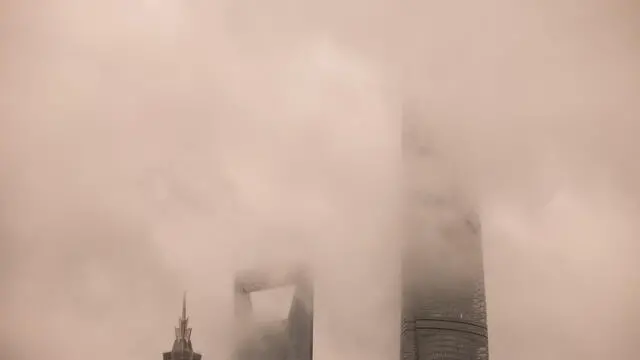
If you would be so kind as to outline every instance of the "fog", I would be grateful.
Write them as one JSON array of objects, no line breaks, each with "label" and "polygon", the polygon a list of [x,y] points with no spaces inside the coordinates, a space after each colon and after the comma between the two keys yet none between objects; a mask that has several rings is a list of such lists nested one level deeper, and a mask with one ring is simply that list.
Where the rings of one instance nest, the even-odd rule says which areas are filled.
[{"label": "fog", "polygon": [[194,346],[207,359],[227,358],[231,349],[232,277],[235,270],[310,261],[317,281],[317,359],[392,359],[398,355],[398,261],[402,112],[410,105],[420,133],[444,166],[424,173],[424,177],[444,177],[477,211],[482,221],[491,354],[493,359],[634,359],[640,280],[636,263],[640,167],[635,160],[639,89],[637,5],[630,1],[477,2],[341,1],[93,1],[61,0],[37,4],[7,0],[0,5],[0,213],[1,348],[6,359],[156,359],[171,346],[183,289],[188,291]]}]

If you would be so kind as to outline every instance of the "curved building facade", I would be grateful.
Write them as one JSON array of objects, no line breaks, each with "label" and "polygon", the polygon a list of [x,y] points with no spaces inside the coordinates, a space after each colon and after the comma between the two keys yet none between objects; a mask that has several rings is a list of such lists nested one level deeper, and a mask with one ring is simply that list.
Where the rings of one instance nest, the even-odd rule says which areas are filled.
[{"label": "curved building facade", "polygon": [[403,293],[401,353],[402,360],[488,360],[488,340],[481,241],[479,225],[474,215],[467,210],[462,199],[456,198],[457,191],[447,175],[446,167],[438,163],[437,157],[431,155],[424,139],[419,136],[423,133],[406,119],[404,124],[403,145],[403,159],[405,167],[406,195],[403,260]]}]

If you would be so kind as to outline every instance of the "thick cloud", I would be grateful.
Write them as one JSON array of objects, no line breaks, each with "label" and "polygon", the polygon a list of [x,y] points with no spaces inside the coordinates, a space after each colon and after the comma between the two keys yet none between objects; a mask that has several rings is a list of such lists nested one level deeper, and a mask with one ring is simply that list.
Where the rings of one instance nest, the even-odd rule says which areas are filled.
[{"label": "thick cloud", "polygon": [[209,358],[228,356],[232,273],[239,268],[312,259],[319,275],[318,358],[390,358],[397,355],[396,251],[400,154],[401,101],[410,100],[430,148],[448,165],[423,174],[428,177],[445,175],[479,210],[483,222],[492,357],[497,358],[633,359],[638,281],[635,261],[638,164],[634,161],[638,89],[636,7],[622,2],[507,2],[311,1],[61,1],[31,7],[22,2],[5,2],[0,13],[2,56],[0,72],[0,268],[3,348],[12,360],[46,357],[154,359],[169,346],[183,288],[189,289],[195,345]]}]

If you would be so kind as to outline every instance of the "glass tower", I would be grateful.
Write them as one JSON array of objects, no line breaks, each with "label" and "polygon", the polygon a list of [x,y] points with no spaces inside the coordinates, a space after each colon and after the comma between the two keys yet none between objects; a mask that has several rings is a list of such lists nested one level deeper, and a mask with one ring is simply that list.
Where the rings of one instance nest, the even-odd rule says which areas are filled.
[{"label": "glass tower", "polygon": [[[306,271],[298,270],[285,273],[283,276],[275,276],[269,272],[249,271],[237,274],[235,282],[235,307],[237,342],[235,360],[311,360],[313,355],[313,284]],[[261,323],[254,321],[252,314],[253,310],[250,294],[253,292],[266,290],[289,285],[293,285],[295,289],[287,320],[271,323]]]},{"label": "glass tower", "polygon": [[488,360],[488,336],[487,332],[481,238],[479,225],[473,213],[467,210],[463,200],[456,197],[456,192],[443,164],[438,163],[439,159],[430,153],[424,134],[411,119],[404,119],[403,144],[403,160],[405,168],[406,203],[404,218],[402,281],[402,297],[401,360]]}]

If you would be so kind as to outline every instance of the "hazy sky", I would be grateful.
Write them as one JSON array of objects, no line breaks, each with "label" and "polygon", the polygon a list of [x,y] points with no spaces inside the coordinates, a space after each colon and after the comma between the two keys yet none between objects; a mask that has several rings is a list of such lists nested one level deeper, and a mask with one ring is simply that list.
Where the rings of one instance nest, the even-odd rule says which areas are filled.
[{"label": "hazy sky", "polygon": [[156,359],[171,346],[183,289],[188,289],[195,345],[209,359],[228,356],[232,273],[239,268],[311,258],[318,272],[318,359],[396,358],[397,353],[396,260],[400,151],[401,107],[409,101],[419,119],[418,129],[445,165],[423,176],[446,176],[477,208],[483,224],[491,352],[493,359],[635,359],[640,281],[636,264],[640,168],[635,160],[639,89],[637,6],[633,1],[456,1],[444,3],[429,1],[258,1],[58,0],[35,5],[9,0],[0,5],[0,235],[2,343],[7,359]]}]

